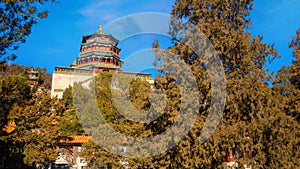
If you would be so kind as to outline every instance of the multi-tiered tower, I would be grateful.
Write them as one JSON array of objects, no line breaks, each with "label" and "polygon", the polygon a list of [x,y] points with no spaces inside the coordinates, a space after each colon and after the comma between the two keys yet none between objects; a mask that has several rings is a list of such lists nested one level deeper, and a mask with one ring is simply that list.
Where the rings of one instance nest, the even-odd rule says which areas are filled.
[{"label": "multi-tiered tower", "polygon": [[122,66],[123,62],[120,58],[120,48],[117,47],[119,41],[111,35],[109,34],[104,34],[102,30],[102,26],[99,27],[99,32],[95,33],[91,35],[83,36],[82,41],[82,43],[80,49],[80,56],[77,57],[76,64],[78,68],[94,69],[94,71],[99,72],[104,71],[115,72],[122,71]]},{"label": "multi-tiered tower", "polygon": [[[70,85],[72,86],[74,82],[78,81],[78,79],[83,80],[90,79],[92,75],[104,71],[132,75],[142,78],[147,78],[149,81],[150,75],[146,73],[124,72],[122,66],[124,62],[120,58],[120,53],[121,49],[118,46],[119,40],[118,40],[110,34],[105,34],[102,29],[102,26],[100,26],[98,31],[93,34],[82,37],[82,42],[80,48],[80,53],[77,57],[75,61],[69,67],[61,66],[56,66],[54,72],[52,76],[52,85],[51,96],[57,96],[60,98],[62,98],[63,91]],[[154,83],[151,80],[150,83]]]}]

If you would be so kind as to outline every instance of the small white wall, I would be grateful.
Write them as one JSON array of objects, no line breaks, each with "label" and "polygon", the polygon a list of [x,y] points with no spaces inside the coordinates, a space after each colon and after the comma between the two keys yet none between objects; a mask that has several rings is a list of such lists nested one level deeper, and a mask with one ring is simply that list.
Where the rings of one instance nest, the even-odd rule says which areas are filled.
[{"label": "small white wall", "polygon": [[93,76],[92,74],[80,74],[64,72],[54,72],[52,75],[52,82],[51,97],[53,97],[57,96],[58,98],[62,98],[63,94],[63,91],[70,86],[73,86],[74,81],[75,82],[79,82],[87,80]]}]

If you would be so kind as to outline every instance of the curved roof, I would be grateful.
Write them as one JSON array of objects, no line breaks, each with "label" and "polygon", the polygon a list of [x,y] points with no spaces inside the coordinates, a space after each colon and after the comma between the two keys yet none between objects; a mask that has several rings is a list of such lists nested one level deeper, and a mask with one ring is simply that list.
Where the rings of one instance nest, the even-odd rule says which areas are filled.
[{"label": "curved roof", "polygon": [[114,37],[110,34],[106,34],[97,32],[96,33],[89,35],[83,36],[82,39],[82,43],[86,43],[88,39],[91,39],[97,37],[103,37],[107,38],[117,46],[119,42],[119,40]]},{"label": "curved roof", "polygon": [[74,144],[82,144],[88,142],[90,139],[90,137],[85,135],[76,135],[72,136],[69,136],[60,138],[59,142],[57,143],[62,144],[69,144],[67,145]]}]

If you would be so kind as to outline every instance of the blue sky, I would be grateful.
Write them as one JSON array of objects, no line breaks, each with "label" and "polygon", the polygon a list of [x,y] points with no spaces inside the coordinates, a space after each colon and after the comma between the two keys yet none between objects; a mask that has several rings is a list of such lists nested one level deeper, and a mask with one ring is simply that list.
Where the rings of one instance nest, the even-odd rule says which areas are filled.
[{"label": "blue sky", "polygon": [[[174,0],[86,0],[62,1],[59,4],[51,6],[49,17],[35,25],[25,44],[22,44],[16,53],[18,57],[13,63],[17,63],[23,65],[38,67],[45,67],[51,73],[55,66],[69,66],[72,61],[78,56],[82,36],[96,32],[100,24],[105,25],[120,17],[132,14],[146,12],[155,12],[170,13]],[[270,43],[274,43],[282,58],[275,61],[268,66],[272,69],[276,71],[283,65],[289,65],[292,60],[292,54],[288,47],[288,43],[295,34],[296,29],[300,28],[300,0],[254,0],[254,10],[251,14],[251,18],[253,23],[250,31],[254,35],[260,35],[264,36],[264,42]],[[169,44],[169,37],[158,35],[145,35],[141,36],[134,36],[120,42],[119,47],[122,48],[121,54],[121,58],[125,60],[127,56],[135,56],[127,62],[131,62],[123,68],[128,71],[137,71],[135,65],[139,65],[141,61],[146,62],[150,65],[151,59],[146,60],[141,56],[146,53],[149,54],[147,49],[151,47],[152,39],[159,38],[162,47],[167,47]],[[129,23],[125,28],[132,29]],[[109,30],[104,30],[104,32],[109,32]]]}]

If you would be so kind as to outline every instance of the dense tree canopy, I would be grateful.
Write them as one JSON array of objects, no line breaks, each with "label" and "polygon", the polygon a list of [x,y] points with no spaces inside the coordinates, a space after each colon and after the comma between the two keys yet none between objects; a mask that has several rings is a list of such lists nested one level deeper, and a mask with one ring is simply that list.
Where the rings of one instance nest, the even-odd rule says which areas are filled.
[{"label": "dense tree canopy", "polygon": [[[50,98],[50,92],[47,88],[47,81],[42,78],[50,78],[50,76],[45,69],[37,68],[39,75],[39,86],[30,86],[28,82],[28,72],[31,68],[14,64],[10,65],[3,63],[1,68],[0,77],[0,96],[1,100],[0,115],[0,137],[1,147],[0,157],[6,157],[5,164],[5,168],[24,168],[39,164],[47,165],[55,159],[57,154],[55,151],[57,138],[59,135],[59,122],[57,118],[63,114],[59,113],[64,110],[64,106],[57,106],[60,105],[58,101]],[[9,125],[9,130],[11,132],[4,131]],[[48,131],[52,136],[50,137],[46,134]],[[53,125],[48,125],[53,122]],[[54,123],[56,119],[58,122]]]},{"label": "dense tree canopy", "polygon": [[[162,154],[147,158],[126,158],[111,152],[101,145],[91,141],[84,144],[81,155],[85,157],[91,168],[121,168],[125,166],[132,168],[221,168],[233,161],[240,168],[248,167],[269,169],[278,168],[297,168],[300,164],[300,126],[299,122],[300,104],[300,28],[289,44],[295,58],[290,66],[285,66],[275,75],[268,73],[266,66],[268,62],[279,57],[273,46],[263,42],[261,37],[252,36],[248,29],[251,27],[250,12],[253,8],[253,0],[234,0],[230,1],[212,0],[176,0],[172,13],[172,17],[170,25],[170,33],[174,38],[174,45],[165,51],[160,51],[157,39],[153,44],[153,51],[157,55],[155,63],[161,73],[152,86],[146,80],[105,72],[99,73],[90,83],[89,88],[79,83],[65,90],[62,99],[50,98],[50,77],[44,69],[37,69],[40,73],[40,86],[35,88],[28,86],[25,68],[15,65],[0,64],[0,130],[11,121],[16,124],[15,129],[12,133],[0,133],[0,156],[7,156],[5,168],[35,168],[39,165],[45,168],[57,157],[56,145],[60,136],[83,135],[87,134],[94,136],[101,134],[102,130],[91,131],[102,127],[104,122],[98,123],[99,116],[104,117],[106,123],[115,130],[127,136],[145,138],[161,134],[173,125],[178,117],[186,115],[190,109],[184,109],[183,114],[179,114],[184,101],[178,81],[168,70],[176,72],[184,72],[183,67],[173,65],[171,61],[180,59],[187,65],[196,80],[196,87],[200,102],[197,106],[195,122],[185,137],[174,147]],[[222,112],[223,117],[210,137],[206,140],[199,140],[209,112],[213,108],[210,104],[213,93],[211,84],[213,80],[209,74],[208,61],[204,61],[191,47],[184,43],[190,36],[183,33],[189,24],[193,25],[204,33],[209,41],[214,47],[225,73],[226,79],[226,105]],[[46,12],[41,12],[34,6],[38,3],[44,3],[49,1],[6,1],[1,3],[1,9],[0,13],[3,20],[1,27],[1,57],[5,56],[9,48],[16,49],[19,42],[24,42],[25,38],[30,32],[30,28],[38,19],[46,16]],[[150,122],[138,122],[128,119],[121,111],[131,114],[145,114],[155,103],[150,100],[155,99],[162,102],[158,97],[149,94],[156,90],[160,90],[165,96],[165,101],[161,116]],[[108,144],[113,141],[102,137],[102,144]],[[126,146],[116,148],[126,152]],[[130,84],[130,88],[126,89],[125,83]],[[17,27],[12,27],[10,23],[16,23]],[[212,55],[206,55],[209,59],[214,59]],[[126,98],[130,103],[125,102],[121,98]],[[167,51],[177,56],[167,55]],[[197,97],[190,95],[191,100]],[[205,54],[208,48],[203,48]],[[5,14],[11,18],[5,18]],[[187,89],[187,93],[193,90]]]},{"label": "dense tree canopy", "polygon": [[[149,135],[149,130],[147,130],[144,124],[131,121],[125,118],[119,111],[117,103],[113,103],[113,100],[125,96],[121,94],[127,95],[132,100],[133,106],[140,110],[144,110],[148,102],[149,84],[148,82],[138,79],[132,79],[130,90],[112,90],[111,85],[113,74],[111,73],[102,72],[97,75],[91,84],[89,89],[83,88],[79,83],[72,87],[75,89],[74,97],[77,97],[74,104],[77,111],[76,114],[79,119],[82,126],[87,134],[97,137],[99,135],[98,131],[101,132],[101,124],[97,123],[97,116],[102,115],[105,119],[107,123],[117,131],[136,137],[141,137]],[[84,144],[84,150],[82,154],[90,164],[91,169],[92,168],[113,166],[114,168],[121,167],[123,162],[129,163],[131,167],[138,166],[143,166],[145,160],[124,158],[124,157],[114,154],[93,142]],[[123,81],[130,82],[130,78],[121,75],[117,78],[119,82]],[[93,98],[89,95],[95,91],[97,100],[97,105],[94,105]],[[103,144],[108,144],[112,140],[104,140]],[[77,99],[84,100],[84,102],[79,102]],[[117,94],[114,98],[113,94]],[[93,131],[92,130],[96,128],[96,131]]]},{"label": "dense tree canopy", "polygon": [[299,116],[300,110],[300,78],[300,29],[296,30],[296,34],[293,38],[289,45],[293,52],[294,59],[291,66],[283,66],[279,72],[278,72],[276,80],[274,82],[275,87],[280,93],[283,97],[281,101],[286,104],[285,105],[285,113],[292,116],[296,118],[299,123],[300,118],[300,114]]},{"label": "dense tree canopy", "polygon": [[16,76],[10,76],[6,78],[1,79],[0,84],[1,89],[0,90],[1,105],[0,110],[0,115],[1,119],[0,123],[0,127],[3,128],[4,124],[5,126],[7,122],[7,117],[14,104],[23,104],[27,101],[31,99],[31,89],[27,82],[27,81],[26,77],[18,75],[14,75]]},{"label": "dense tree canopy", "polygon": [[23,145],[20,149],[24,158],[23,160],[26,165],[35,167],[39,165],[46,169],[57,157],[58,153],[56,149],[58,137],[60,136],[59,124],[59,118],[63,112],[62,105],[55,99],[51,99],[49,90],[42,90],[35,93],[30,101],[22,105],[15,105],[9,115],[9,119],[16,123],[16,131],[11,135],[11,139],[16,141],[18,145]]},{"label": "dense tree canopy", "polygon": [[[176,2],[172,12],[173,18],[171,25],[170,33],[175,39],[175,45],[169,51],[176,54],[189,65],[198,81],[198,87],[200,90],[201,103],[209,103],[211,95],[210,86],[211,80],[207,73],[207,67],[201,56],[197,56],[190,48],[183,43],[186,37],[182,37],[181,31],[185,31],[186,25],[191,24],[195,26],[204,33],[215,49],[223,64],[227,81],[227,102],[223,114],[223,118],[217,129],[209,139],[201,145],[198,138],[210,108],[208,104],[204,106],[199,107],[199,115],[193,129],[190,131],[189,135],[174,148],[158,157],[154,158],[153,165],[157,168],[223,168],[228,159],[229,153],[234,153],[236,161],[240,167],[244,165],[250,165],[255,168],[261,167],[266,168],[294,168],[299,165],[298,157],[299,157],[297,141],[299,137],[299,123],[289,116],[284,112],[284,106],[280,99],[280,94],[266,83],[272,80],[272,75],[269,75],[265,67],[268,62],[278,57],[276,50],[272,46],[262,42],[262,37],[256,37],[252,36],[248,29],[251,25],[249,14],[253,7],[253,2],[248,0],[243,1],[223,1],[215,0],[211,1],[189,0],[181,0]],[[158,52],[157,62],[163,60],[166,65],[171,58]],[[294,51],[294,55],[297,54],[297,38],[294,38],[290,45]],[[300,98],[296,96],[294,99],[291,97],[285,99],[290,102],[286,104],[293,107],[298,104],[290,101]],[[163,77],[167,82],[168,76]],[[169,88],[169,92],[176,92]],[[298,64],[293,63],[294,67]]]},{"label": "dense tree canopy", "polygon": [[[0,74],[0,95],[1,101],[0,101],[2,106],[0,108],[0,126],[1,128],[5,125],[7,121],[5,120],[10,111],[14,104],[18,104],[22,105],[23,104],[27,101],[31,99],[31,97],[32,93],[37,89],[35,88],[31,88],[28,84],[28,77],[27,73],[31,68],[15,64],[9,65],[8,65],[4,63],[0,65],[1,69]],[[45,69],[38,68],[36,69],[39,73],[39,77],[38,81],[40,86],[38,87],[44,87],[42,88],[50,89],[50,87],[51,77],[49,73],[47,73]]]},{"label": "dense tree canopy", "polygon": [[[248,29],[251,25],[249,14],[253,7],[252,1],[218,1],[181,0],[176,2],[172,12],[173,16],[169,33],[174,37],[174,46],[167,50],[176,54],[189,66],[197,80],[200,99],[199,113],[193,127],[186,137],[175,147],[160,155],[151,158],[137,159],[129,159],[109,153],[94,143],[89,143],[85,145],[84,155],[95,153],[89,160],[95,166],[102,166],[109,163],[114,168],[120,167],[120,161],[127,161],[132,168],[146,167],[159,168],[222,168],[233,159],[240,168],[252,166],[252,168],[296,168],[299,164],[299,104],[299,94],[298,90],[299,72],[299,31],[290,44],[296,58],[292,65],[279,72],[273,87],[268,84],[273,81],[273,74],[267,74],[266,63],[279,57],[273,46],[262,42],[262,37],[252,36]],[[154,87],[163,91],[167,99],[167,105],[162,116],[149,123],[139,124],[125,119],[117,112],[109,86],[111,75],[100,76],[96,78],[96,90],[100,111],[110,125],[120,132],[136,137],[146,137],[159,134],[168,129],[175,121],[180,110],[181,96],[174,77],[165,70],[169,60],[178,59],[159,51],[159,45],[152,45],[157,56],[155,64],[164,63],[157,69],[164,74],[157,78]],[[203,143],[200,142],[199,137],[210,109],[211,89],[211,80],[207,68],[207,63],[184,43],[185,38],[179,32],[184,30],[187,24],[192,24],[202,31],[215,48],[224,68],[227,84],[227,102],[223,114],[223,118],[210,138]],[[131,90],[132,103],[140,110],[146,110],[150,107],[147,87],[135,88]],[[121,98],[127,95],[120,95]]]}]

